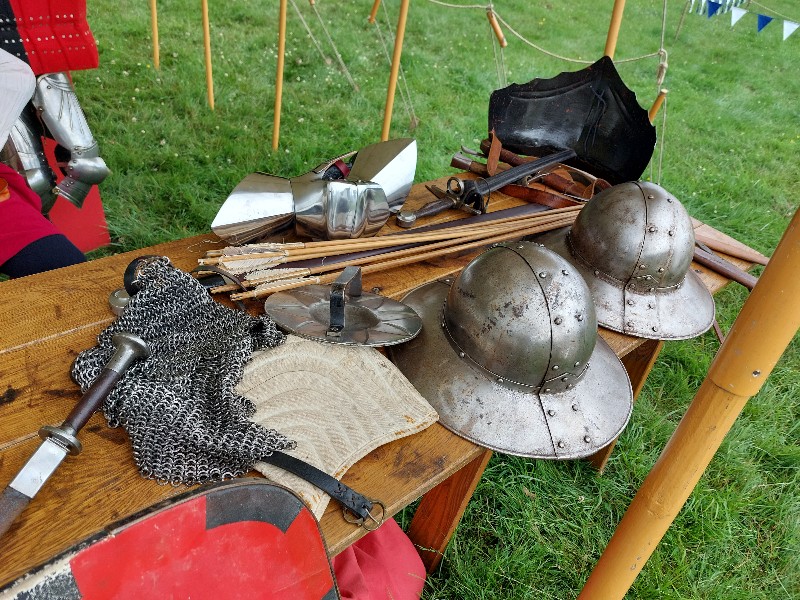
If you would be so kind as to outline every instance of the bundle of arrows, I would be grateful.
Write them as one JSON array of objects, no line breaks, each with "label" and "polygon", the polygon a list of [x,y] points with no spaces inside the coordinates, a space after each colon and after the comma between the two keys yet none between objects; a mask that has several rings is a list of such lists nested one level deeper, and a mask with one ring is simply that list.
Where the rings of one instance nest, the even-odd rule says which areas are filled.
[{"label": "bundle of arrows", "polygon": [[[200,265],[212,265],[234,277],[238,283],[211,288],[213,293],[232,292],[231,300],[255,298],[311,284],[332,284],[346,266],[361,266],[363,275],[480,248],[495,243],[514,240],[571,225],[581,209],[579,205],[529,214],[503,217],[500,210],[494,219],[464,224],[455,221],[433,229],[427,228],[421,231],[412,230],[376,237],[326,241],[252,244],[210,251],[198,261]],[[314,266],[291,266],[300,261],[310,261],[316,259],[326,259],[316,261]]]}]

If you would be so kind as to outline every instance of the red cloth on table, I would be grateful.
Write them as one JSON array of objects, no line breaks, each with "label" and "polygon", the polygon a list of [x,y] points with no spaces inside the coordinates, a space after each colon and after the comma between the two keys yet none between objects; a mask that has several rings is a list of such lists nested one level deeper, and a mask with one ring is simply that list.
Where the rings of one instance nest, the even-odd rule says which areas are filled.
[{"label": "red cloth on table", "polygon": [[61,233],[50,221],[41,214],[41,198],[27,186],[26,180],[13,169],[4,164],[0,163],[0,178],[6,180],[10,194],[10,198],[0,202],[0,266],[29,244],[47,236]]},{"label": "red cloth on table", "polygon": [[393,519],[389,519],[376,530],[371,532],[334,557],[332,561],[342,600],[419,600],[425,582],[426,574],[425,568],[415,548],[408,537]]}]

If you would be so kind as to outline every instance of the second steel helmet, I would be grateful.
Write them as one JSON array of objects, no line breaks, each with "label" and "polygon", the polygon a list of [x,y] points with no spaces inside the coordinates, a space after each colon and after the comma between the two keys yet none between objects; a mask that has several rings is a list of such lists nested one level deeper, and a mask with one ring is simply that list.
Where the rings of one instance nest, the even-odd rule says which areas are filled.
[{"label": "second steel helmet", "polygon": [[711,327],[715,312],[713,297],[697,275],[690,269],[695,241],[691,219],[681,203],[660,186],[646,182],[628,182],[608,188],[595,196],[581,211],[570,230],[547,234],[537,239],[573,264],[584,277],[592,293],[599,324],[607,328],[634,336],[655,339],[687,339],[701,334]]},{"label": "second steel helmet", "polygon": [[475,443],[505,453],[539,458],[568,459],[588,456],[612,441],[627,423],[632,407],[631,385],[624,367],[609,346],[597,334],[597,324],[588,287],[573,266],[548,249],[528,241],[495,245],[468,264],[453,283],[434,282],[415,289],[403,299],[423,320],[422,332],[416,339],[390,349],[395,364],[439,413],[441,424]]}]

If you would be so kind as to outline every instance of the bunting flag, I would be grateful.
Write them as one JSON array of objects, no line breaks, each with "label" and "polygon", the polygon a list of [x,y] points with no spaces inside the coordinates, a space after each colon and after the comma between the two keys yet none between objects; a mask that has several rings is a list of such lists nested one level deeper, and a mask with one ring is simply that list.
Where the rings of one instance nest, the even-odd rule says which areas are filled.
[{"label": "bunting flag", "polygon": [[[708,19],[715,15],[730,11],[731,13],[731,27],[737,24],[749,11],[739,7],[745,1],[741,0],[699,0],[698,5],[698,14],[706,14]],[[783,24],[783,42],[789,37],[800,27],[800,23],[784,19]],[[757,13],[757,32],[761,32],[775,18],[762,14]],[[693,11],[695,4],[695,0],[690,0],[689,5],[689,12]]]},{"label": "bunting flag", "polygon": [[757,31],[760,32],[774,19],[763,14],[758,14],[758,24]]},{"label": "bunting flag", "polygon": [[708,6],[708,18],[710,18],[716,14],[722,6],[721,3],[712,0],[708,0],[707,4]]},{"label": "bunting flag", "polygon": [[783,28],[783,39],[784,41],[797,30],[800,24],[788,20],[784,21]]},{"label": "bunting flag", "polygon": [[748,12],[745,10],[737,7],[733,7],[731,14],[731,28]]}]

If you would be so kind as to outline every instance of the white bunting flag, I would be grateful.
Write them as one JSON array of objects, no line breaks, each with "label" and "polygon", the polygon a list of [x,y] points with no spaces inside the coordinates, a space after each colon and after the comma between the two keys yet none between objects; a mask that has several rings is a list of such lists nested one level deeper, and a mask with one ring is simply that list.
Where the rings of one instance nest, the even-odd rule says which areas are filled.
[{"label": "white bunting flag", "polygon": [[731,7],[731,28],[748,12],[746,10],[736,7]]},{"label": "white bunting flag", "polygon": [[785,20],[783,26],[783,39],[784,41],[797,30],[800,24],[790,21]]}]

